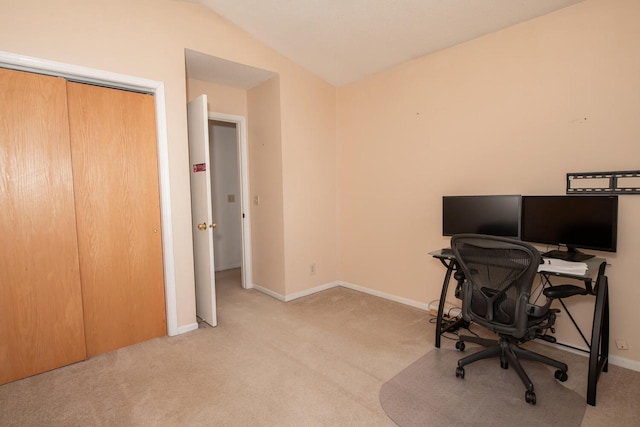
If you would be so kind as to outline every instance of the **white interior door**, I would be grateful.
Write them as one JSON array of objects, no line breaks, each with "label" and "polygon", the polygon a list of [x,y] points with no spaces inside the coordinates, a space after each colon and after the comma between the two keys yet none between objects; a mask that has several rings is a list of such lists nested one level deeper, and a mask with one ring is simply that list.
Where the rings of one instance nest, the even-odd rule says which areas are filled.
[{"label": "white interior door", "polygon": [[206,95],[202,95],[188,103],[188,124],[190,163],[192,219],[192,230],[194,246],[194,260],[196,295],[196,315],[212,326],[217,326],[213,234],[215,226],[213,219],[211,193],[209,142],[207,100]]}]

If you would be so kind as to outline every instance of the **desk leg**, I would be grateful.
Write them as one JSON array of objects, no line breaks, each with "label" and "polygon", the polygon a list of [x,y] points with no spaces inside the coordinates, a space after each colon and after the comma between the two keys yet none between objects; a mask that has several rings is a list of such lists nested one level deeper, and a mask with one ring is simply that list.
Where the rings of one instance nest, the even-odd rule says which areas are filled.
[{"label": "desk leg", "polygon": [[608,285],[606,276],[600,276],[597,285],[592,334],[589,362],[587,401],[589,405],[595,406],[596,402],[597,382],[601,371],[608,371],[609,333],[609,314]]},{"label": "desk leg", "polygon": [[441,293],[436,321],[435,342],[435,347],[440,348],[441,343],[441,339],[444,310],[444,306],[448,289],[449,282],[455,265],[455,261],[450,261],[447,267],[447,271],[444,280]]}]

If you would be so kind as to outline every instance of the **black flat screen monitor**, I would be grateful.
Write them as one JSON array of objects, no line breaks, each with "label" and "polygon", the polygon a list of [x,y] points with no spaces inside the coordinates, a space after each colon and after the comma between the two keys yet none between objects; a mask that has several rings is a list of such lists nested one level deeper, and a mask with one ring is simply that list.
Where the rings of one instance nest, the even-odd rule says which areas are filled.
[{"label": "black flat screen monitor", "polygon": [[456,234],[469,233],[518,238],[520,234],[521,202],[521,195],[485,195],[481,196],[443,196],[443,236],[451,236]]},{"label": "black flat screen monitor", "polygon": [[565,196],[522,196],[522,222],[521,239],[530,242],[566,246],[568,251],[553,250],[542,255],[572,261],[582,261],[593,256],[577,252],[577,248],[591,249],[600,251],[615,252],[617,244],[617,230],[618,196],[598,196],[569,195]]}]

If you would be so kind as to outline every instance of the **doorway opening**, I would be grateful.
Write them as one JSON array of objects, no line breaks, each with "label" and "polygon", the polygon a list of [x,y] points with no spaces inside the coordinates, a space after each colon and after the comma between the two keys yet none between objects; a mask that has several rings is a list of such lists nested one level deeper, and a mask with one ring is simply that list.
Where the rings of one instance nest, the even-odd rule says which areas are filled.
[{"label": "doorway opening", "polygon": [[[253,288],[251,231],[249,182],[248,175],[248,151],[246,118],[248,114],[248,91],[278,75],[273,72],[234,62],[185,48],[185,63],[188,109],[190,160],[192,233],[194,248],[195,295],[196,316],[207,320],[210,325],[216,325],[216,272],[233,271],[238,260],[229,262],[229,258],[215,253],[224,250],[213,247],[230,242],[229,233],[216,223],[221,206],[230,210],[240,204],[242,250],[240,272],[242,288]],[[214,195],[215,184],[210,175],[216,170],[209,152],[215,151],[209,146],[210,121],[226,123],[226,127],[235,127],[237,141],[239,190],[218,189]],[[212,112],[212,110],[235,112],[239,115]],[[214,199],[218,197],[218,209],[214,205]]]},{"label": "doorway opening", "polygon": [[208,117],[209,133],[210,163],[212,167],[211,180],[211,196],[214,221],[217,225],[213,240],[215,257],[214,264],[216,276],[220,274],[225,277],[237,277],[237,273],[222,274],[228,270],[240,269],[240,286],[245,289],[252,288],[251,251],[250,234],[248,172],[246,130],[246,121],[244,117],[214,112],[209,112]]},{"label": "doorway opening", "polygon": [[202,320],[211,326],[217,326],[216,291],[216,271],[241,269],[241,288],[252,288],[248,177],[246,122],[245,117],[207,111],[207,98],[204,94],[188,103],[189,140],[190,161],[193,165],[191,173],[191,196],[194,248],[194,264],[196,291],[196,314],[199,326],[203,325]]},{"label": "doorway opening", "polygon": [[242,279],[245,275],[243,271],[242,208],[239,138],[236,122],[209,119],[209,144],[210,162],[212,170],[211,177],[211,195],[213,219],[217,225],[213,240],[215,257],[214,259],[215,281],[218,287],[230,286],[243,287]]}]

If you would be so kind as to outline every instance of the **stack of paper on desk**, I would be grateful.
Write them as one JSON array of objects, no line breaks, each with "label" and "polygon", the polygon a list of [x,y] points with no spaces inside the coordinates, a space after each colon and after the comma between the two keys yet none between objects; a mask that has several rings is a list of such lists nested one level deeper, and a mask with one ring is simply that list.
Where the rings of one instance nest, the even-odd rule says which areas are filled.
[{"label": "stack of paper on desk", "polygon": [[561,273],[573,274],[578,275],[582,275],[586,274],[588,267],[586,263],[582,262],[572,262],[551,258],[543,258],[543,263],[538,267],[538,271],[554,272]]}]

